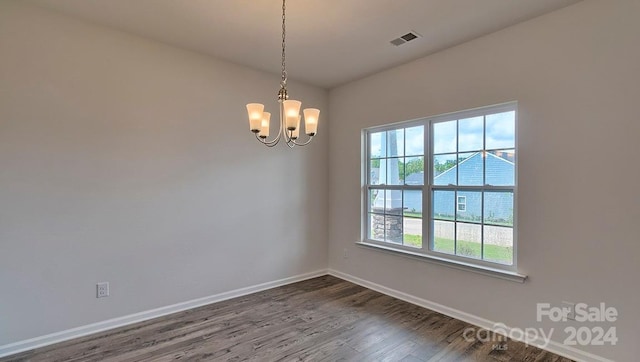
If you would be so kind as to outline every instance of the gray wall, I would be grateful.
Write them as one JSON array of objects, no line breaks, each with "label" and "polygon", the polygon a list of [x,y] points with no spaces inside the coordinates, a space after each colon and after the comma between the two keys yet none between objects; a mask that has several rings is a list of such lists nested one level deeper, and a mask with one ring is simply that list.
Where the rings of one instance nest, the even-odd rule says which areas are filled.
[{"label": "gray wall", "polygon": [[[326,91],[292,82],[289,92],[303,101],[303,105],[322,109],[319,137],[309,148],[292,150],[282,146],[270,150],[258,144],[248,130],[245,103],[258,100],[275,112],[279,77],[249,69],[79,21],[15,1],[2,0],[0,10],[0,345],[95,322],[325,268],[327,264],[328,119]],[[95,282],[110,281],[112,297],[95,299]]]},{"label": "gray wall", "polygon": [[[331,120],[341,127],[332,127],[330,137],[330,268],[478,316],[515,327],[555,327],[554,341],[562,342],[566,336],[563,324],[536,324],[536,302],[584,302],[595,305],[602,302],[618,308],[620,317],[616,325],[620,344],[614,347],[579,347],[593,353],[622,361],[637,360],[640,293],[637,288],[640,271],[640,247],[637,224],[640,217],[640,194],[637,190],[640,179],[638,138],[640,134],[638,103],[640,96],[640,2],[587,0],[566,8],[410,63],[334,89],[330,93]],[[531,277],[524,285],[384,253],[353,245],[360,238],[361,128],[505,102],[519,100],[518,262],[520,271]],[[346,247],[348,258],[342,256]]]}]

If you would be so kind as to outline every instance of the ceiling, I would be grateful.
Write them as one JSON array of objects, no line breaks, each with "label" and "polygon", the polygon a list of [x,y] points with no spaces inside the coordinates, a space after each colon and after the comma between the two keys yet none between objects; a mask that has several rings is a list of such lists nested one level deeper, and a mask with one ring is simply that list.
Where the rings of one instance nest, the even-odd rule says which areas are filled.
[{"label": "ceiling", "polygon": [[[287,5],[287,71],[290,78],[325,88],[330,88],[427,55],[577,2],[580,0],[288,0]],[[273,73],[280,73],[281,64],[281,0],[32,0],[33,3],[100,24],[183,48],[207,54],[233,62]],[[404,34],[412,29],[423,37],[397,47],[388,42]]]}]

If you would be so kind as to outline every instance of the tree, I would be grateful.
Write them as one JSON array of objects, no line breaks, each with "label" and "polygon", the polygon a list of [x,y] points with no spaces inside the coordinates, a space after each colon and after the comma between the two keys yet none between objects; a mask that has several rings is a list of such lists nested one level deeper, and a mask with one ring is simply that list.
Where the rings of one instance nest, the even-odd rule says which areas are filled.
[{"label": "tree", "polygon": [[405,179],[404,175],[410,175],[415,173],[419,173],[424,171],[424,159],[422,158],[415,158],[410,161],[404,164],[404,172],[401,171],[401,179]]},{"label": "tree", "polygon": [[[414,158],[410,161],[405,163],[399,159],[397,160],[398,164],[398,171],[400,180],[405,180],[405,175],[410,175],[415,173],[419,173],[424,171],[424,160],[421,156],[420,158]],[[381,164],[381,159],[371,159],[371,169],[379,169]]]},{"label": "tree", "polygon": [[438,175],[456,166],[456,161],[454,160],[447,160],[443,163],[437,162],[434,166],[435,174]]}]

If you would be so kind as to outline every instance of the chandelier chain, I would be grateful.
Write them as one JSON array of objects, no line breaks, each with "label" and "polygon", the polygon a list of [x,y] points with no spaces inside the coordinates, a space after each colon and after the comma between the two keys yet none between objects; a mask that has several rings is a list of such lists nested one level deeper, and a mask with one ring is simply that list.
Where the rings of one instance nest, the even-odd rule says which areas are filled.
[{"label": "chandelier chain", "polygon": [[282,78],[281,87],[286,88],[287,77],[286,68],[286,56],[285,52],[286,48],[286,11],[285,0],[283,0],[282,7]]}]

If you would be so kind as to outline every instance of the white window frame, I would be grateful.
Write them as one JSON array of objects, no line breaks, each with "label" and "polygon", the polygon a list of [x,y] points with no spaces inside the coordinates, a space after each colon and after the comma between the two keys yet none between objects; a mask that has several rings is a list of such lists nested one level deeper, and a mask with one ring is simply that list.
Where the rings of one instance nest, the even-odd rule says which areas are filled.
[{"label": "white window frame", "polygon": [[[466,196],[459,196],[458,194],[456,202],[456,211],[459,212],[466,212]],[[460,207],[463,206],[463,208]]]},{"label": "white window frame", "polygon": [[[357,244],[400,255],[429,261],[459,269],[468,270],[513,281],[524,282],[527,276],[518,272],[517,265],[517,250],[518,240],[517,225],[518,149],[518,111],[517,102],[506,103],[412,120],[363,129],[362,170],[362,190],[361,237]],[[433,168],[431,164],[433,159],[433,150],[432,127],[436,123],[506,112],[515,110],[515,165],[514,186],[505,187],[488,185],[469,187],[469,190],[496,191],[512,191],[514,200],[513,215],[513,265],[506,265],[462,256],[447,254],[433,250],[432,240],[433,228],[431,195],[434,187],[440,190],[450,188],[454,190],[465,189],[465,186],[436,186],[432,185]],[[370,173],[370,134],[379,132],[411,127],[424,125],[425,148],[424,153],[424,185],[369,185],[368,180]],[[369,191],[373,189],[402,190],[421,190],[423,207],[422,232],[422,248],[417,248],[368,238],[369,232]],[[456,213],[458,210],[458,196],[456,195]]]}]

